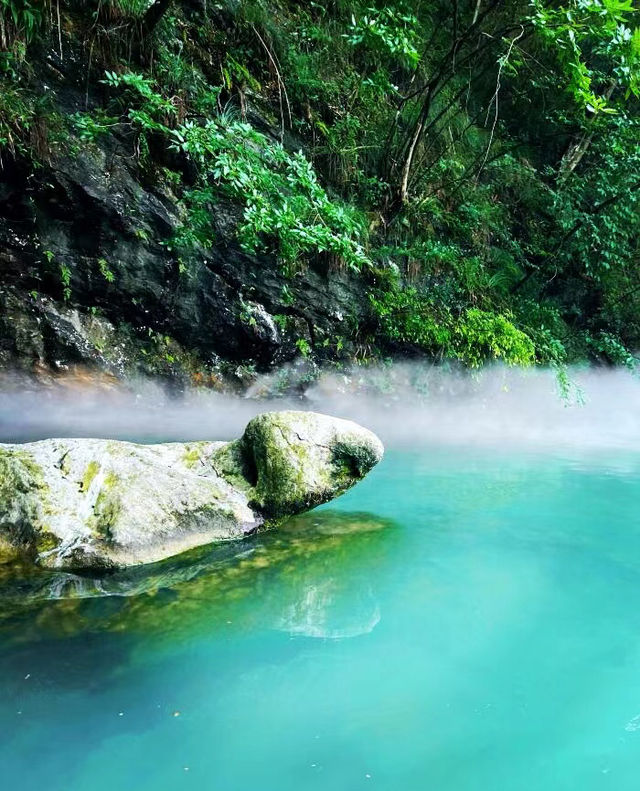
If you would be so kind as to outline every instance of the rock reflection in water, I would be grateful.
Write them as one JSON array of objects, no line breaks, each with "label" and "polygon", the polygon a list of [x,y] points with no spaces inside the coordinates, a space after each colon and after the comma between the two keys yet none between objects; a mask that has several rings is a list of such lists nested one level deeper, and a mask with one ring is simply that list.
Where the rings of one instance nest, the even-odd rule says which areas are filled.
[{"label": "rock reflection in water", "polygon": [[[370,558],[364,556],[362,564],[354,564],[346,574],[343,563],[337,563],[334,567],[324,562],[301,564],[293,585],[280,592],[282,613],[276,624],[278,628],[297,635],[324,638],[340,638],[351,637],[370,632],[380,620],[380,610],[375,594],[374,580],[377,561],[371,565]],[[387,527],[389,523],[367,514],[344,514],[327,511],[308,515],[306,520],[291,520],[286,531],[295,535],[308,536],[312,542],[331,537],[335,542],[335,549],[342,544],[341,539]],[[348,539],[345,550],[350,550]]]},{"label": "rock reflection in water", "polygon": [[390,521],[364,513],[346,513],[325,509],[291,519],[277,531],[264,533],[250,539],[204,548],[165,562],[100,577],[84,577],[77,574],[27,571],[23,569],[5,570],[0,578],[0,634],[5,645],[92,631],[146,631],[161,637],[215,628],[238,629],[273,628],[300,635],[330,638],[347,637],[370,632],[381,618],[375,592],[381,569],[389,557],[389,543],[397,532]]},{"label": "rock reflection in water", "polygon": [[[286,608],[278,624],[280,628],[291,633],[310,637],[331,638],[340,638],[351,637],[370,632],[380,620],[380,609],[370,586],[364,591],[352,590],[351,584],[344,586],[335,579],[328,579],[315,584],[311,583],[302,593],[302,597]],[[345,604],[348,600],[348,606],[345,613]]]}]

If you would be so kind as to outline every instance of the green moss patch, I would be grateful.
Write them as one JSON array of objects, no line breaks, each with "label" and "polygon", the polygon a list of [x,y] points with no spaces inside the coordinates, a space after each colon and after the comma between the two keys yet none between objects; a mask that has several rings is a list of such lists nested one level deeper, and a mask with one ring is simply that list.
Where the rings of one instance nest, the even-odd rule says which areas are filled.
[{"label": "green moss patch", "polygon": [[91,461],[87,466],[84,473],[83,478],[81,482],[80,489],[85,494],[89,489],[94,479],[98,473],[100,469],[100,465],[95,461]]},{"label": "green moss patch", "polygon": [[0,555],[9,558],[15,554],[33,554],[36,549],[36,539],[41,526],[42,514],[45,509],[50,510],[48,503],[48,488],[41,468],[26,451],[1,449],[0,457]]}]

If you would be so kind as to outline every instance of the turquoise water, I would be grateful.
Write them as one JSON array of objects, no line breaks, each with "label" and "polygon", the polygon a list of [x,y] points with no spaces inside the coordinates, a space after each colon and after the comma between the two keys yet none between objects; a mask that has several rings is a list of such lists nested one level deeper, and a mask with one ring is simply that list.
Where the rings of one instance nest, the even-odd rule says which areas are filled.
[{"label": "turquoise water", "polygon": [[[392,451],[366,481],[337,502],[297,520],[280,533],[202,553],[137,574],[100,581],[71,579],[0,580],[0,764],[3,789],[58,791],[170,790],[273,791],[381,789],[411,791],[637,790],[640,767],[640,457],[565,459],[536,455],[430,449],[419,453]],[[44,594],[66,596],[72,589],[88,598],[38,601]]]}]

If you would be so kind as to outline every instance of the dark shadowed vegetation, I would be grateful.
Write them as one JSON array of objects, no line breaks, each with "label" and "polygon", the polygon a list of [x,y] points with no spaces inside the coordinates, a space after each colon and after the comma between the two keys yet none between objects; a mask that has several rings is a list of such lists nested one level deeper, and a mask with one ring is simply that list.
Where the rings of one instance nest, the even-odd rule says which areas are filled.
[{"label": "dark shadowed vegetation", "polygon": [[[149,273],[175,294],[197,280],[198,300],[215,287],[196,274],[208,255],[226,261],[227,307],[234,320],[211,347],[219,358],[265,367],[297,355],[334,362],[420,353],[477,367],[487,360],[556,366],[588,359],[634,367],[640,340],[640,147],[640,12],[631,0],[456,0],[287,2],[283,0],[0,0],[0,175],[8,184],[0,201],[0,225],[29,218],[34,263],[21,270],[12,251],[3,285],[19,290],[18,300],[52,299],[85,315],[103,315],[138,338],[137,353],[173,364],[174,342],[189,355],[192,376],[211,363],[211,348],[162,313],[149,294],[136,291],[120,254],[97,248],[75,257],[60,248],[41,218],[59,157],[118,156],[141,186],[171,207],[177,220],[126,231],[165,274]],[[322,280],[339,285],[349,316],[327,291],[322,321],[315,314]],[[33,194],[33,212],[15,209],[15,191]]]}]

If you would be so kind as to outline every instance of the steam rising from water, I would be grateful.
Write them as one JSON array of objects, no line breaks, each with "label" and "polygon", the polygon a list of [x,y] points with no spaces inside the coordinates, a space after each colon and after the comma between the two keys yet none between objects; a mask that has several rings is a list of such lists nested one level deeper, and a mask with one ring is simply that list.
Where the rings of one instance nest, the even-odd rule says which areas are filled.
[{"label": "steam rising from water", "polygon": [[448,372],[419,364],[402,363],[388,368],[354,369],[344,375],[326,375],[308,388],[303,397],[267,398],[261,394],[272,391],[282,372],[259,378],[244,398],[193,390],[178,398],[169,396],[157,385],[145,383],[126,389],[53,387],[0,393],[0,441],[13,442],[56,436],[91,436],[153,441],[200,439],[228,439],[238,436],[254,413],[290,408],[309,409],[355,420],[377,432],[387,446],[423,446],[427,444],[458,444],[468,446],[512,445],[544,450],[640,450],[640,379],[623,370],[574,370],[570,375],[583,397],[566,402],[560,398],[554,373],[542,370],[521,371],[494,367],[475,374]]}]

